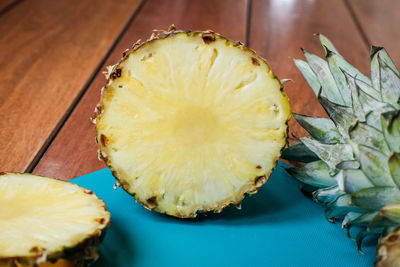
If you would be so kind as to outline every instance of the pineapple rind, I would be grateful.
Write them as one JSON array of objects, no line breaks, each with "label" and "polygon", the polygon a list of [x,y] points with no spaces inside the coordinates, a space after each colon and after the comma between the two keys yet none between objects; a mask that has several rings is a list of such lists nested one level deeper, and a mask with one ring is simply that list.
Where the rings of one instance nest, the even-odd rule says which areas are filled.
[{"label": "pineapple rind", "polygon": [[[239,205],[247,193],[255,193],[267,180],[279,157],[281,150],[286,143],[287,131],[287,122],[290,116],[290,108],[287,97],[278,79],[274,76],[266,62],[251,50],[240,43],[231,41],[213,32],[171,31],[154,36],[144,44],[136,44],[130,52],[126,53],[121,61],[115,65],[110,75],[105,88],[102,94],[102,98],[98,107],[96,122],[97,138],[100,148],[99,155],[108,165],[121,186],[129,193],[135,196],[136,200],[149,209],[170,215],[184,218],[195,217],[197,213],[210,211],[221,212],[223,208],[231,204]],[[198,51],[211,51],[206,43],[210,41],[212,47],[217,47],[210,53],[211,61],[218,57],[216,50],[219,49],[218,45],[231,49],[239,54],[243,53],[249,58],[249,62],[263,70],[263,75],[267,74],[269,82],[263,85],[268,87],[268,83],[275,88],[273,92],[274,96],[279,97],[280,121],[274,127],[280,127],[275,133],[271,131],[271,137],[277,144],[269,153],[274,156],[264,162],[264,167],[253,165],[254,171],[249,172],[244,178],[245,182],[236,179],[217,184],[207,190],[217,190],[218,192],[207,199],[204,194],[198,198],[203,199],[199,202],[193,201],[188,205],[187,201],[190,197],[185,196],[193,185],[189,183],[185,186],[186,192],[182,191],[175,196],[167,194],[174,189],[163,191],[165,185],[168,189],[168,184],[157,186],[161,181],[157,177],[141,183],[148,183],[139,190],[140,182],[136,182],[131,176],[136,170],[124,171],[115,158],[115,147],[111,148],[110,144],[118,143],[117,139],[113,139],[112,134],[107,133],[106,125],[107,115],[105,111],[110,110],[109,106],[112,102],[116,87],[121,87],[121,82],[118,86],[118,80],[122,80],[131,87],[137,89],[136,94],[144,94],[143,88],[143,81],[138,83],[137,73],[134,79],[124,79],[129,74],[126,69],[139,69],[137,61],[129,60],[139,54],[142,60],[146,60],[150,57],[154,60],[152,43],[162,39],[190,38],[192,42],[196,43]],[[171,88],[180,81],[167,80]],[[200,62],[199,68],[207,67],[207,62]],[[140,102],[135,102],[142,110],[148,107],[142,106]],[[245,173],[251,164],[243,168],[241,172]],[[156,71],[149,65],[147,72]],[[196,105],[189,105],[187,114],[191,112],[191,107]],[[246,85],[238,84],[238,90]],[[180,184],[173,180],[169,184]],[[212,117],[204,119],[212,122]],[[130,158],[131,154],[126,154],[125,158]],[[183,101],[178,99],[176,105]],[[223,168],[223,166],[216,166],[213,168]],[[244,75],[239,72],[235,76]],[[160,75],[160,80],[166,78]],[[165,100],[159,102],[162,106]],[[211,128],[218,128],[217,124]],[[199,165],[192,167],[199,169]],[[232,185],[226,184],[233,181]],[[230,187],[234,189],[226,191]],[[178,196],[179,194],[179,199],[173,200]],[[163,198],[169,198],[165,202]],[[210,185],[214,182],[209,180]],[[255,135],[255,138],[262,138]],[[152,141],[157,142],[158,138]],[[153,191],[148,188],[155,188]],[[215,97],[209,99],[219,99]],[[159,45],[155,42],[154,46]],[[209,80],[204,78],[205,82]],[[208,113],[204,111],[199,113]],[[132,117],[136,115],[131,113]],[[185,118],[179,120],[185,121]],[[159,154],[163,154],[163,150]]]},{"label": "pineapple rind", "polygon": [[400,265],[400,227],[397,227],[396,229],[392,231],[389,235],[381,239],[381,241],[378,247],[378,251],[377,260],[375,264],[376,267],[399,267]]},{"label": "pineapple rind", "polygon": [[[85,266],[89,263],[97,259],[98,255],[97,252],[100,246],[110,222],[110,215],[103,201],[97,198],[95,194],[91,191],[83,188],[75,184],[53,178],[39,176],[26,173],[0,173],[0,181],[4,177],[22,178],[20,182],[22,185],[27,178],[33,185],[36,183],[53,184],[55,186],[67,186],[78,192],[82,192],[83,196],[89,195],[89,198],[93,198],[91,205],[97,206],[102,215],[98,218],[94,218],[96,226],[93,230],[85,234],[82,233],[70,238],[75,241],[67,240],[63,241],[63,245],[52,247],[41,246],[26,252],[17,251],[12,255],[8,252],[0,251],[0,266],[46,266],[46,263],[61,264],[61,266]],[[23,191],[22,194],[29,195],[29,192]],[[46,191],[49,196],[52,191]],[[26,243],[22,240],[22,244]],[[21,213],[23,217],[25,215]],[[45,233],[43,236],[46,237]]]}]

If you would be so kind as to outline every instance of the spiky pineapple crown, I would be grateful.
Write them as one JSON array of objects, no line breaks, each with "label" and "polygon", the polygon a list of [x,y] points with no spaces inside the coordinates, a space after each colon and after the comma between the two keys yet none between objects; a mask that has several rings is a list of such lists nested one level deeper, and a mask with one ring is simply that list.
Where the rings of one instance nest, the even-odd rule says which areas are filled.
[{"label": "spiky pineapple crown", "polygon": [[371,79],[363,74],[344,59],[326,37],[320,34],[319,38],[326,55],[326,61],[315,55],[303,50],[306,61],[295,59],[295,63],[317,96],[319,101],[330,118],[311,117],[298,114],[292,115],[311,136],[299,138],[299,142],[284,150],[282,158],[306,163],[298,168],[289,168],[288,172],[303,184],[303,190],[311,194],[314,200],[326,206],[326,216],[330,221],[343,220],[342,226],[349,230],[352,225],[361,227],[356,239],[360,250],[362,239],[369,234],[385,234],[400,223],[400,73],[383,47],[371,47]]}]

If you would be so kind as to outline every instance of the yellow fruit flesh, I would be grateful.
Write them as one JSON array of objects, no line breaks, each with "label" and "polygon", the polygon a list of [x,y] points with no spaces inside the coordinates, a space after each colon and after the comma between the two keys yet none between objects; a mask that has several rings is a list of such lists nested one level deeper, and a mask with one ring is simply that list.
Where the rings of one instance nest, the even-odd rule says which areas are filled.
[{"label": "yellow fruit flesh", "polygon": [[97,234],[108,225],[110,216],[103,203],[92,192],[73,184],[50,178],[40,177],[24,174],[6,174],[0,176],[0,258],[15,257],[34,257],[39,254],[51,254],[76,245],[92,235]]},{"label": "yellow fruit flesh", "polygon": [[151,208],[155,206],[158,211],[184,217],[194,216],[197,210],[217,210],[230,202],[239,202],[243,197],[243,193],[253,189],[256,178],[270,173],[286,141],[287,121],[290,115],[290,107],[286,96],[267,65],[251,51],[235,46],[227,40],[220,38],[209,44],[205,44],[201,36],[188,37],[184,34],[178,34],[159,41],[151,42],[138,49],[117,67],[121,70],[121,76],[113,80],[105,90],[101,103],[104,111],[97,119],[98,141],[100,139],[102,155],[107,158],[129,192],[135,194],[137,200]]}]

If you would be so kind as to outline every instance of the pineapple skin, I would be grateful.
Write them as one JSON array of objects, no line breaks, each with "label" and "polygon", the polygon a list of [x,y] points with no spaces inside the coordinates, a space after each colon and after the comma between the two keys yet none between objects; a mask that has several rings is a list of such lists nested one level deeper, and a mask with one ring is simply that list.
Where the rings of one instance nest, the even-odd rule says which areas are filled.
[{"label": "pineapple skin", "polygon": [[377,260],[375,264],[376,267],[400,267],[400,228],[398,227],[394,230],[388,235],[381,240],[379,245],[378,247],[378,251]]},{"label": "pineapple skin", "polygon": [[292,161],[302,162],[300,168],[287,168],[288,173],[302,184],[302,191],[316,202],[324,205],[327,219],[332,222],[342,221],[342,227],[347,229],[349,238],[351,226],[358,226],[360,230],[355,238],[360,252],[363,239],[369,235],[381,236],[377,266],[400,266],[392,259],[399,258],[398,226],[400,222],[400,79],[400,73],[383,47],[371,47],[371,80],[346,61],[327,38],[320,33],[319,38],[325,51],[326,61],[303,50],[307,61],[295,59],[295,63],[317,96],[318,100],[329,116],[329,119],[312,117],[294,113],[294,117],[311,136],[303,137],[295,144],[283,151],[282,158]]},{"label": "pineapple skin", "polygon": [[[153,203],[152,199],[144,200],[140,199],[134,192],[129,192],[129,185],[120,178],[121,176],[113,166],[113,163],[105,153],[108,140],[101,135],[97,126],[97,118],[104,112],[104,108],[102,104],[102,99],[105,91],[113,79],[120,77],[121,73],[118,70],[118,66],[128,58],[130,54],[142,47],[147,45],[157,40],[163,39],[179,35],[185,35],[191,37],[201,36],[205,43],[211,43],[220,39],[233,46],[249,52],[263,62],[253,62],[253,64],[265,64],[269,69],[269,66],[265,59],[261,58],[255,51],[245,46],[241,42],[231,40],[211,30],[202,31],[178,30],[172,24],[167,31],[160,31],[153,33],[147,41],[143,42],[139,39],[130,49],[126,49],[122,54],[122,58],[114,65],[108,67],[105,73],[106,79],[106,85],[102,88],[100,100],[94,111],[94,118],[92,121],[96,126],[96,131],[95,142],[99,145],[98,154],[99,160],[103,160],[110,170],[117,181],[115,185],[122,187],[125,191],[133,196],[135,200],[147,209],[163,214],[180,218],[195,218],[198,214],[210,212],[217,213],[221,213],[223,209],[230,205],[240,208],[243,199],[249,194],[256,194],[261,187],[266,183],[277,164],[281,154],[287,142],[288,134],[288,122],[291,116],[289,115],[285,122],[286,130],[284,136],[285,144],[281,146],[280,153],[275,157],[273,169],[263,175],[253,177],[254,182],[251,186],[243,187],[234,199],[230,198],[220,201],[209,207],[199,207],[188,213],[182,213],[176,210],[173,212],[168,212],[158,207],[157,202]],[[288,113],[291,114],[291,109],[288,97],[279,79],[273,74],[275,80],[280,84],[280,92],[287,102],[287,107],[285,107]]]},{"label": "pineapple skin", "polygon": [[[98,259],[99,256],[97,252],[101,246],[101,244],[105,237],[107,230],[111,223],[109,215],[108,217],[104,217],[104,221],[102,229],[98,229],[83,240],[80,240],[77,244],[72,246],[59,248],[58,250],[50,253],[45,253],[39,250],[35,251],[35,255],[27,256],[5,257],[0,256],[0,267],[29,267],[33,266],[44,267],[50,266],[69,267],[82,267],[87,266]],[[26,173],[14,173],[0,172],[0,176],[11,174],[26,175],[30,176],[32,174]],[[70,182],[51,177],[45,177],[43,178],[58,180],[69,184]],[[103,207],[106,212],[108,212],[107,207],[101,199],[97,199],[103,203]],[[91,191],[87,190],[87,194],[95,194]],[[46,260],[44,262],[43,260],[44,255]]]},{"label": "pineapple skin", "polygon": [[0,267],[17,267],[21,266],[25,267],[36,266],[42,267],[51,266],[61,266],[82,267],[90,265],[90,263],[94,262],[98,257],[97,251],[100,249],[101,243],[105,236],[106,230],[96,233],[91,236],[87,238],[80,243],[74,246],[66,248],[62,248],[60,251],[49,254],[47,254],[47,258],[46,262],[40,263],[38,265],[38,260],[43,256],[43,252],[38,252],[37,255],[32,256],[28,257],[14,257],[0,258]]}]

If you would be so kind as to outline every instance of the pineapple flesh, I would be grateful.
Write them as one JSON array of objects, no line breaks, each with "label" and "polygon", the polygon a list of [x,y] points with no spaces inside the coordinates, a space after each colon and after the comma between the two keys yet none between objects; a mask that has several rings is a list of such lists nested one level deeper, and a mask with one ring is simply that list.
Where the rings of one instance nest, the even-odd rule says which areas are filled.
[{"label": "pineapple flesh", "polygon": [[103,201],[97,198],[93,192],[71,183],[51,178],[37,176],[29,174],[5,173],[0,176],[0,266],[81,266],[85,261],[96,259],[96,252],[103,237],[103,233],[110,221],[110,216]]},{"label": "pineapple flesh", "polygon": [[[371,47],[371,79],[363,74],[345,60],[325,36],[319,35],[320,41],[326,53],[326,61],[303,50],[306,61],[295,59],[295,63],[317,95],[319,101],[330,118],[316,118],[298,114],[294,114],[295,119],[306,129],[310,136],[300,138],[299,142],[284,150],[282,157],[289,160],[304,162],[300,168],[288,168],[289,173],[303,184],[303,191],[312,196],[315,201],[326,206],[326,217],[331,221],[342,220],[342,225],[349,231],[352,226],[357,226],[359,230],[356,238],[359,249],[364,238],[371,234],[383,237],[395,229],[400,223],[400,73],[383,47]],[[388,253],[399,251],[392,246],[399,246],[399,242],[392,244]],[[387,243],[389,239],[383,238],[382,242]],[[393,266],[382,263],[378,266]],[[390,260],[394,256],[386,255]]]},{"label": "pineapple flesh", "polygon": [[178,217],[195,217],[198,212],[212,211],[219,212],[230,203],[239,205],[246,193],[254,193],[266,182],[280,155],[280,151],[286,143],[287,127],[290,111],[288,99],[279,82],[265,61],[243,45],[229,40],[211,31],[203,32],[179,31],[173,30],[153,36],[144,44],[136,44],[119,63],[110,68],[108,80],[97,109],[96,126],[100,157],[104,159],[123,188],[148,209]]}]

